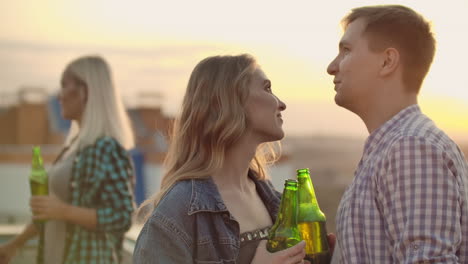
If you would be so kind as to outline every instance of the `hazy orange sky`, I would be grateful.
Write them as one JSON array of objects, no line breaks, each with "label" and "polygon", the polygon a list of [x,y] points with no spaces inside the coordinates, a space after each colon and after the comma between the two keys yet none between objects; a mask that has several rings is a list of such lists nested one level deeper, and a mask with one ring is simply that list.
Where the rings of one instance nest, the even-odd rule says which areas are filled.
[{"label": "hazy orange sky", "polygon": [[326,67],[336,54],[338,41],[342,33],[338,22],[351,8],[363,5],[397,3],[406,5],[421,13],[432,22],[438,43],[435,61],[421,91],[420,102],[423,111],[435,120],[437,124],[458,141],[468,141],[468,85],[466,80],[468,55],[466,51],[468,20],[468,0],[450,0],[442,2],[422,0],[392,1],[298,1],[159,1],[83,0],[77,1],[23,0],[19,1],[1,1],[0,6],[0,68],[0,88],[2,101],[22,86],[42,86],[52,93],[57,90],[62,69],[71,60],[83,54],[99,54],[105,57],[113,67],[116,84],[121,90],[128,105],[135,105],[141,102],[142,94],[149,92],[160,92],[163,96],[162,104],[167,114],[177,113],[190,72],[198,61],[209,55],[249,53],[256,57],[273,84],[273,90],[287,105],[284,125],[287,134],[333,134],[363,137],[368,133],[358,117],[335,105],[332,78],[326,74]]}]

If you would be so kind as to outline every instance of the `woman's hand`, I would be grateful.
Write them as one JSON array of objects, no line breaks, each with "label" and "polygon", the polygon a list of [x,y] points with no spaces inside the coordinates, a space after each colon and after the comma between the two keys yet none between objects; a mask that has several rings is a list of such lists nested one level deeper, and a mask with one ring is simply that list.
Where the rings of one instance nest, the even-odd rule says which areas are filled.
[{"label": "woman's hand", "polygon": [[290,248],[280,251],[273,253],[268,252],[266,248],[267,240],[262,240],[257,247],[256,252],[251,264],[262,264],[266,263],[277,264],[290,264],[309,263],[303,260],[305,256],[305,245],[306,245],[305,241],[302,241],[296,245]]},{"label": "woman's hand", "polygon": [[10,263],[11,259],[16,255],[17,247],[15,244],[11,243],[7,243],[0,245],[0,264],[6,264]]},{"label": "woman's hand", "polygon": [[52,196],[32,196],[30,200],[30,206],[33,213],[33,220],[46,220],[50,219],[57,220],[65,220],[65,214],[68,208],[68,204],[67,204],[56,197]]},{"label": "woman's hand", "polygon": [[16,254],[17,250],[23,246],[28,240],[37,235],[38,231],[36,226],[30,222],[22,232],[13,238],[9,241],[5,243],[0,245],[0,264],[8,264],[11,260]]},{"label": "woman's hand", "polygon": [[49,220],[49,219],[65,221],[73,223],[94,231],[97,227],[97,210],[93,208],[79,207],[68,204],[62,201],[54,196],[32,196],[30,203],[31,210],[33,213],[33,219],[36,220]]}]

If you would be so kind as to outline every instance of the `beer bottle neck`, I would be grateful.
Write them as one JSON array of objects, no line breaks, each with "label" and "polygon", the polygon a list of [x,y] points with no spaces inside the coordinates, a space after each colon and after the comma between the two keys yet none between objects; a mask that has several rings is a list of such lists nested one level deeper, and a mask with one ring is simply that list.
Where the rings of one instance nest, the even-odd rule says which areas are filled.
[{"label": "beer bottle neck", "polygon": [[299,214],[299,221],[325,221],[326,219],[324,214],[320,209],[313,186],[311,178],[308,174],[298,174],[298,192]]},{"label": "beer bottle neck", "polygon": [[282,197],[279,214],[278,215],[278,222],[282,224],[284,226],[296,226],[297,224],[297,188],[295,187],[287,186],[284,190]]},{"label": "beer bottle neck", "polygon": [[34,168],[38,168],[43,167],[43,161],[41,156],[41,152],[39,147],[35,147],[33,148],[33,152],[32,167]]},{"label": "beer bottle neck", "polygon": [[298,175],[298,188],[299,196],[298,194],[299,202],[300,203],[308,203],[315,207],[319,208],[312,182],[309,176],[305,175]]}]

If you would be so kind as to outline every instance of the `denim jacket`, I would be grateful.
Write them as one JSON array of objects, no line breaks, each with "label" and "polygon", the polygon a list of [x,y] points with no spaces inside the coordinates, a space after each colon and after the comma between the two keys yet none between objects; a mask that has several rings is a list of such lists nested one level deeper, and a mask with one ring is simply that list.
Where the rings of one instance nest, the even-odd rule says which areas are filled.
[{"label": "denim jacket", "polygon": [[[208,263],[212,264],[219,263],[236,263],[240,246],[240,234],[239,225],[227,209],[212,178],[206,179],[194,179],[177,182],[169,191],[154,210],[152,214],[145,224],[137,240],[133,258],[134,264],[148,264],[159,263],[163,264],[182,263]],[[257,192],[264,203],[274,223],[279,207],[281,194],[275,190],[270,180],[258,180],[253,172],[249,172],[249,177],[255,182]]]}]

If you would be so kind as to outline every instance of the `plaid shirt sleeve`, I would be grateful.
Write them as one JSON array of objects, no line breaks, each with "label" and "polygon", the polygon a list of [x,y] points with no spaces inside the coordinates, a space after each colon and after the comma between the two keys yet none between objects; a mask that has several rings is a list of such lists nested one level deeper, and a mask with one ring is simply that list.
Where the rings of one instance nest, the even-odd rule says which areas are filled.
[{"label": "plaid shirt sleeve", "polygon": [[461,204],[462,198],[459,190],[456,171],[453,161],[444,149],[428,142],[424,138],[416,137],[405,137],[394,144],[382,169],[386,171],[382,175],[377,184],[379,189],[378,202],[386,227],[385,233],[390,240],[390,249],[394,263],[458,263],[456,252],[460,246],[462,238],[461,223]]},{"label": "plaid shirt sleeve", "polygon": [[73,169],[72,178],[70,183],[71,197],[71,204],[82,207],[95,208],[97,212],[97,231],[92,231],[78,225],[67,224],[66,245],[66,251],[63,264],[91,263],[100,264],[120,263],[122,252],[122,244],[125,232],[130,227],[133,209],[132,186],[133,168],[128,153],[116,140],[110,137],[101,137],[94,145],[87,147],[78,154]]},{"label": "plaid shirt sleeve", "polygon": [[133,210],[131,187],[132,168],[127,154],[120,149],[115,140],[107,140],[98,142],[102,144],[97,147],[102,149],[99,152],[101,153],[99,163],[96,167],[99,168],[104,176],[104,178],[101,184],[102,188],[99,194],[100,201],[100,207],[97,208],[97,231],[109,232],[113,231],[124,232],[130,228],[131,224],[131,217]]}]

